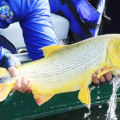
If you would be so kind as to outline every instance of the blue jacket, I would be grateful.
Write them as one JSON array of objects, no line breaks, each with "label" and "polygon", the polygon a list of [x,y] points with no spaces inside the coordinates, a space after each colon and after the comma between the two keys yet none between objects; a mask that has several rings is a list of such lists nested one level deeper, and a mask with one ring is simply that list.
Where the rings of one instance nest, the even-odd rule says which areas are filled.
[{"label": "blue jacket", "polygon": [[9,66],[7,67],[7,66],[5,66],[5,63],[9,63],[5,61],[7,60],[3,61],[3,60],[5,56],[5,55],[10,54],[11,54],[10,51],[9,51],[5,49],[1,46],[0,47],[0,67],[6,67],[9,68],[8,67],[11,67]]},{"label": "blue jacket", "polygon": [[[101,18],[102,12],[98,12],[97,9],[94,8],[88,1],[89,0],[49,0],[51,11],[53,13],[55,13],[62,12],[63,16],[67,18],[69,20],[70,24],[70,30],[74,33],[81,36],[84,39],[88,38],[88,36],[85,31],[87,30],[88,31],[91,33],[91,36],[97,36],[99,27],[99,21],[101,21]],[[104,3],[103,1],[105,0],[99,0],[99,2],[98,6],[101,6],[101,11],[104,7]],[[75,8],[75,9],[73,8],[71,8],[71,9],[67,6],[69,5],[67,4],[71,2],[72,3]],[[85,25],[86,26],[82,26],[78,20],[81,18],[81,20]],[[76,17],[75,15],[75,12],[76,10],[78,19]],[[71,11],[71,10],[74,12],[74,15]],[[74,11],[72,10],[72,9],[74,9]],[[94,24],[94,28],[93,26]]]},{"label": "blue jacket", "polygon": [[57,38],[53,28],[52,22],[50,18],[50,12],[49,7],[48,0],[10,0],[0,0],[0,28],[7,28],[11,23],[18,22],[18,20],[23,31],[23,34],[26,46],[28,50],[30,57],[35,60],[40,58],[43,57],[43,52],[40,50],[38,50],[42,47],[54,44],[61,44],[59,40]]},{"label": "blue jacket", "polygon": [[19,61],[15,56],[11,54],[11,52],[1,46],[0,47],[0,67],[8,68],[12,66],[20,65],[20,62]]}]

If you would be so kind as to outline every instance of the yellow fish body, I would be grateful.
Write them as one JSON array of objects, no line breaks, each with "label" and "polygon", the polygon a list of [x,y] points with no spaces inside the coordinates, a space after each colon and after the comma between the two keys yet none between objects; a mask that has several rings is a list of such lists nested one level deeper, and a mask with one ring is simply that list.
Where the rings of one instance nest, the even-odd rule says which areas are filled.
[{"label": "yellow fish body", "polygon": [[[110,35],[104,35],[96,37],[91,38],[71,45],[66,46],[62,45],[55,45],[42,48],[43,52],[44,52],[45,58],[24,64],[19,67],[18,70],[20,76],[28,76],[31,80],[31,87],[33,95],[37,103],[37,104],[41,105],[47,101],[56,94],[68,92],[76,91],[80,90],[78,97],[82,103],[84,103],[90,106],[91,102],[90,96],[90,92],[88,87],[91,82],[92,82],[91,77],[94,72],[98,69],[102,69],[103,67],[107,67],[107,69],[98,74],[98,78],[99,77],[105,73],[112,70],[116,75],[119,74],[120,62],[120,35],[116,34],[112,34]],[[0,101],[4,101],[10,92],[16,81],[19,76],[16,78],[11,78],[7,70],[3,68],[0,68],[0,78],[2,83],[0,83]]]}]

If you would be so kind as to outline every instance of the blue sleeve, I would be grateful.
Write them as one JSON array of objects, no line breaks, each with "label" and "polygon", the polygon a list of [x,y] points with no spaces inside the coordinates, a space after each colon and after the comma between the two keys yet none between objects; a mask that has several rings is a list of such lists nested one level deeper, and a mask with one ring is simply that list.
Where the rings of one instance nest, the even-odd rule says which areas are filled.
[{"label": "blue sleeve", "polygon": [[[7,54],[11,54],[10,51],[9,51],[1,46],[0,47],[0,60]],[[1,62],[0,61],[0,63],[1,63]]]},{"label": "blue sleeve", "polygon": [[4,48],[0,46],[0,67],[8,68],[12,66],[20,65],[21,64],[17,58],[12,54],[11,53],[11,52]]},{"label": "blue sleeve", "polygon": [[[20,21],[21,28],[22,26],[23,34],[26,46],[28,50],[30,57],[35,60],[35,59],[39,59],[39,58],[43,57],[43,52],[39,49],[45,46],[46,46],[54,44],[61,44],[59,40],[57,39],[52,23],[50,16],[50,10],[48,0],[37,0],[33,7],[32,5],[31,11]],[[23,6],[23,12],[27,9],[26,6]]]}]

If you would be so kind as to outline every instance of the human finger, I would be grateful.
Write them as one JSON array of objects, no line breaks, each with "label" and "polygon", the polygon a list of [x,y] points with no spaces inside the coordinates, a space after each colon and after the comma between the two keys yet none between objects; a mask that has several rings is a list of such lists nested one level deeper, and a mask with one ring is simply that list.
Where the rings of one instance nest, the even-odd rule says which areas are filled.
[{"label": "human finger", "polygon": [[23,93],[27,91],[29,89],[31,82],[27,77],[22,77],[21,83],[21,87],[18,91]]},{"label": "human finger", "polygon": [[27,79],[24,77],[22,77],[21,80],[21,87],[17,90],[20,92],[24,93],[25,89],[26,91],[27,83]]},{"label": "human finger", "polygon": [[21,85],[21,78],[18,78],[16,81],[15,85],[13,86],[12,91],[13,92],[20,89]]},{"label": "human finger", "polygon": [[92,82],[95,84],[99,84],[99,81],[96,74],[94,73],[92,76]]},{"label": "human finger", "polygon": [[[112,78],[112,73],[110,71],[104,74],[104,76],[105,80],[110,81]],[[104,71],[106,68],[103,68]]]},{"label": "human finger", "polygon": [[[99,79],[98,77],[98,81],[101,82],[105,82],[105,79],[103,75],[102,76],[101,75]],[[103,70],[100,69],[99,68],[96,72],[97,75],[99,73]]]},{"label": "human finger", "polygon": [[32,91],[33,90],[29,88],[29,89],[24,92],[26,93],[31,93]]}]

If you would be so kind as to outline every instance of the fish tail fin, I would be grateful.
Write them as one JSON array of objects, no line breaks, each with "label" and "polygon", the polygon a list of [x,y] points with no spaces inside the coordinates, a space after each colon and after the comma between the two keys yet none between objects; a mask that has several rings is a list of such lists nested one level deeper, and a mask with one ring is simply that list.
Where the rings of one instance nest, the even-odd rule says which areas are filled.
[{"label": "fish tail fin", "polygon": [[89,106],[91,105],[90,91],[89,90],[88,86],[83,86],[78,95],[78,99],[83,103],[84,103]]},{"label": "fish tail fin", "polygon": [[9,83],[1,83],[0,86],[0,102],[6,99],[13,87],[15,83],[16,82],[12,82],[12,83],[7,84]]}]

